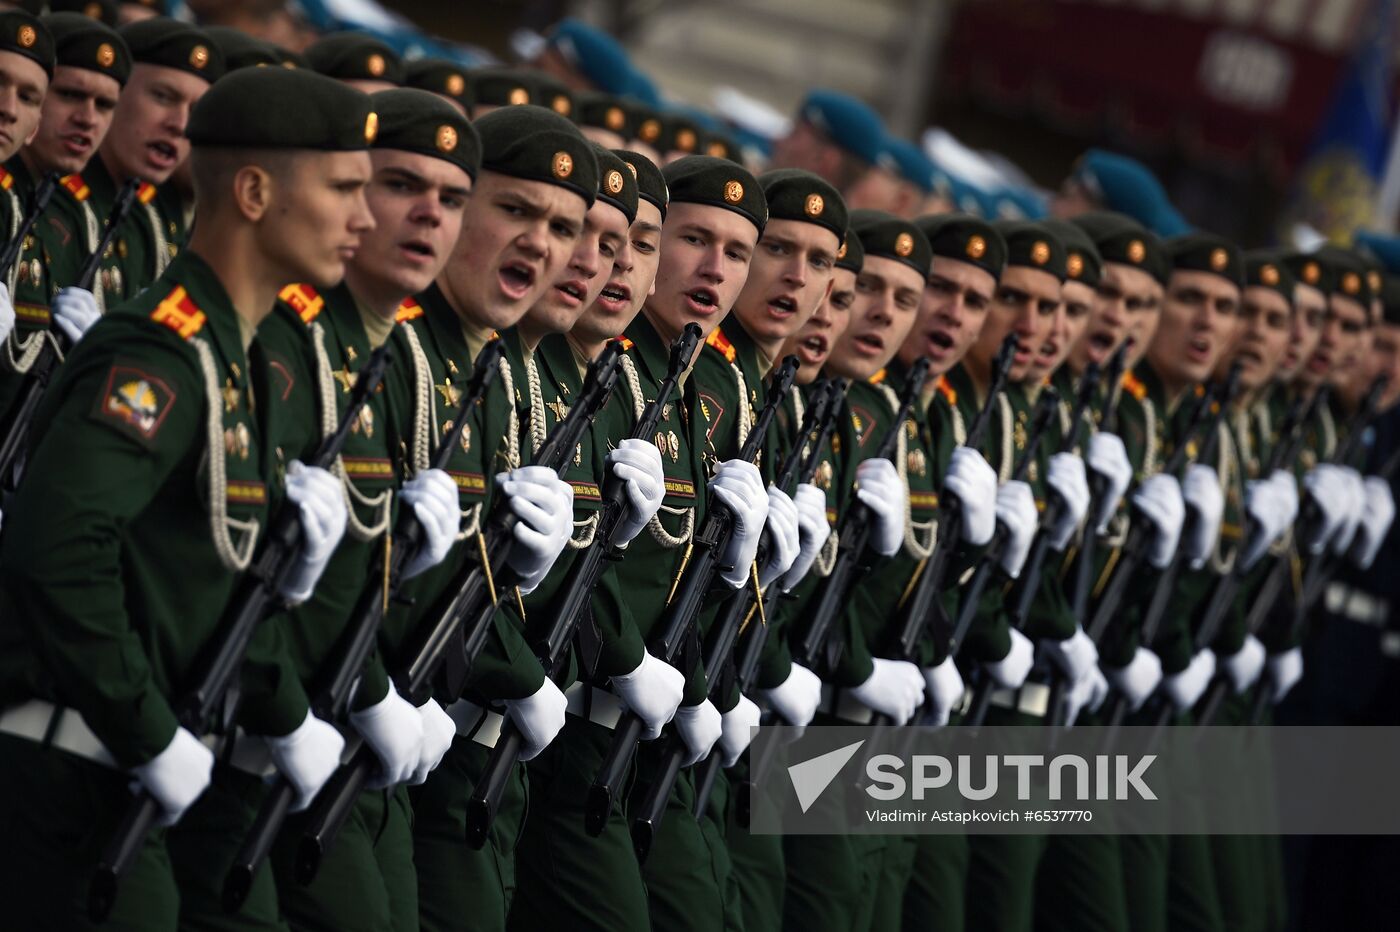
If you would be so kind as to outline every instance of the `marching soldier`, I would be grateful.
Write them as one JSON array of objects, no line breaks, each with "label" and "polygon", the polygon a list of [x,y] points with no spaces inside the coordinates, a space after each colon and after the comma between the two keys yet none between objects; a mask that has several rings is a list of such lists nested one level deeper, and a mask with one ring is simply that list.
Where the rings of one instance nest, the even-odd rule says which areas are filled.
[{"label": "marching soldier", "polygon": [[403,61],[387,44],[367,34],[355,32],[340,32],[323,37],[306,49],[304,54],[309,68],[366,93],[374,93],[403,85],[405,74]]}]

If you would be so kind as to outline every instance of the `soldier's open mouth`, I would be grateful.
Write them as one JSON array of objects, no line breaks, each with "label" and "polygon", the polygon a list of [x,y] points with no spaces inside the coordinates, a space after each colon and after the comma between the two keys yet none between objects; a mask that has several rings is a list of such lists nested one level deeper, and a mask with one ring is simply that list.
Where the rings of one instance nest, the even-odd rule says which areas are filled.
[{"label": "soldier's open mouth", "polygon": [[502,267],[498,277],[503,287],[508,291],[520,295],[530,288],[534,280],[534,271],[527,266],[513,262]]},{"label": "soldier's open mouth", "polygon": [[600,297],[607,302],[615,304],[622,304],[630,299],[630,289],[623,285],[609,283],[600,294]]}]

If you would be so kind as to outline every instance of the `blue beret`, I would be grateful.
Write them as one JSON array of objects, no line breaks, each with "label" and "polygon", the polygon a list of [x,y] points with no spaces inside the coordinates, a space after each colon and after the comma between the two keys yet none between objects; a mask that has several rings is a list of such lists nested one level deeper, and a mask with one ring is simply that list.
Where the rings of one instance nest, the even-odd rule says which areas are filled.
[{"label": "blue beret", "polygon": [[917,144],[904,139],[892,137],[887,142],[888,150],[896,163],[901,177],[917,186],[926,193],[932,193],[935,189],[935,174],[937,170],[932,161]]},{"label": "blue beret", "polygon": [[822,130],[835,145],[871,164],[876,164],[894,170],[897,166],[888,146],[888,137],[880,116],[865,103],[849,95],[830,90],[814,90],[808,94],[798,111],[799,117]]},{"label": "blue beret", "polygon": [[1400,275],[1400,237],[1372,231],[1357,231],[1354,237],[1356,246],[1368,252],[1378,260],[1389,275]]},{"label": "blue beret", "polygon": [[1164,188],[1153,172],[1140,162],[1129,157],[1099,149],[1090,149],[1081,157],[1071,176],[1087,189],[1107,209],[1128,215],[1162,237],[1182,235],[1192,229],[1171,204]]},{"label": "blue beret", "polygon": [[562,19],[550,32],[548,39],[550,47],[554,48],[600,90],[614,94],[629,93],[632,75],[634,70],[624,49],[615,39],[606,33],[575,18]]},{"label": "blue beret", "polygon": [[664,102],[659,90],[649,76],[635,67],[630,67],[626,79],[626,86],[621,94],[632,97],[653,108],[661,108]]}]

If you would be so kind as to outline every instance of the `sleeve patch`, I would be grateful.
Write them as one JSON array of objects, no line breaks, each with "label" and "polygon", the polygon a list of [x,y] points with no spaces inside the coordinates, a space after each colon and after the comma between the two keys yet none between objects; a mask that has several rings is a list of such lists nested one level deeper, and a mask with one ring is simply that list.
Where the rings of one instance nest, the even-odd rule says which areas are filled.
[{"label": "sleeve patch", "polygon": [[190,298],[183,286],[177,286],[160,303],[151,314],[151,319],[169,328],[185,339],[190,339],[200,331],[206,322],[205,315]]},{"label": "sleeve patch", "polygon": [[118,364],[112,366],[95,403],[93,415],[97,420],[109,424],[147,444],[155,440],[176,400],[176,393],[165,380],[132,366]]}]

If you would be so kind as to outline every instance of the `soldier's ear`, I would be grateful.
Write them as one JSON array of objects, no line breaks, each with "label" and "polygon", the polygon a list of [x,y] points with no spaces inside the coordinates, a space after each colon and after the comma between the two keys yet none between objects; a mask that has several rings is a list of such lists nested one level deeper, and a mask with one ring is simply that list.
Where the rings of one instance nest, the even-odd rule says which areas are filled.
[{"label": "soldier's ear", "polygon": [[233,178],[233,189],[234,201],[240,214],[247,220],[255,223],[261,220],[268,210],[274,196],[275,180],[272,174],[261,166],[254,164],[247,164],[238,169]]}]

